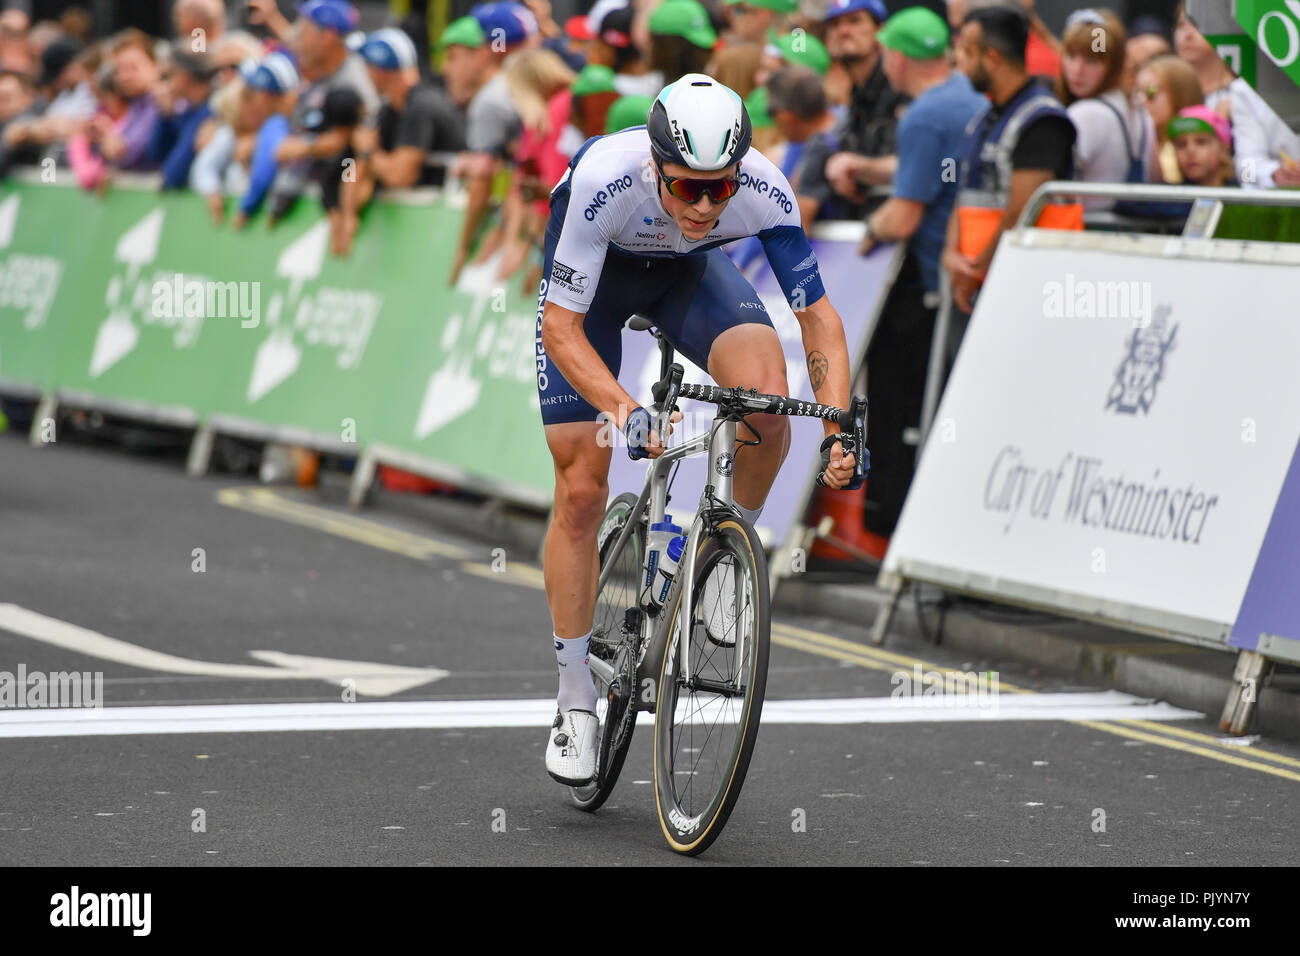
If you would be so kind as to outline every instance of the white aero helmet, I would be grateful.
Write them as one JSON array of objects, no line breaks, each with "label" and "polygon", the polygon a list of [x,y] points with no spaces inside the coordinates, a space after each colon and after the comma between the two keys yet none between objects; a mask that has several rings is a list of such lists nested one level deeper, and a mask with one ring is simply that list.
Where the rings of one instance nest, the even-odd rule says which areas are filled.
[{"label": "white aero helmet", "polygon": [[653,151],[661,162],[673,162],[699,171],[714,171],[725,168],[740,159],[750,146],[752,138],[751,122],[740,96],[708,75],[691,73],[666,86],[655,99],[647,118],[647,127]]}]

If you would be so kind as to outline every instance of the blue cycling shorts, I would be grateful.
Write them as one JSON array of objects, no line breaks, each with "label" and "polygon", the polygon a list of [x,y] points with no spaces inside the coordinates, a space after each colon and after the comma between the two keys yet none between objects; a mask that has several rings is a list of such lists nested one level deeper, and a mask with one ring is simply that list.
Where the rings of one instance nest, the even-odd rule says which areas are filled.
[{"label": "blue cycling shorts", "polygon": [[[720,248],[678,257],[653,257],[631,254],[610,246],[584,326],[587,339],[616,378],[620,372],[622,327],[634,314],[649,316],[675,349],[705,371],[713,341],[725,330],[744,324],[773,324],[755,289]],[[536,347],[540,409],[544,425],[597,420],[598,410],[581,397],[545,353],[541,338],[541,322],[554,254],[569,202],[569,183],[566,179],[554,192],[545,241],[543,278],[539,291]],[[649,396],[634,396],[649,402]]]}]

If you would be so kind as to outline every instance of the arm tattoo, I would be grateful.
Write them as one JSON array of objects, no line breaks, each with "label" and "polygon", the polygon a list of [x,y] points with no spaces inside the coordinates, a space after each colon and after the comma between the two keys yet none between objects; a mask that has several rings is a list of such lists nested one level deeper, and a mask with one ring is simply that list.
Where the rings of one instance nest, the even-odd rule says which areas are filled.
[{"label": "arm tattoo", "polygon": [[815,350],[807,356],[807,361],[811,386],[815,392],[820,390],[826,379],[829,369],[829,361],[823,353]]}]

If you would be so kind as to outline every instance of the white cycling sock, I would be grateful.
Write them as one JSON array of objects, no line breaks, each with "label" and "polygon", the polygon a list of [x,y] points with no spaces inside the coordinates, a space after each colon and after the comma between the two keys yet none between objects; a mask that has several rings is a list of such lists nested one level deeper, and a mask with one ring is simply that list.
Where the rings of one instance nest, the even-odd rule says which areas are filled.
[{"label": "white cycling sock", "polygon": [[563,639],[554,634],[554,642],[559,673],[558,709],[562,712],[572,709],[580,709],[595,712],[597,691],[591,676],[588,658],[591,632],[581,637],[572,639]]},{"label": "white cycling sock", "polygon": [[763,506],[753,510],[744,507],[737,504],[735,508],[744,516],[751,526],[756,526],[759,517],[763,510]]}]

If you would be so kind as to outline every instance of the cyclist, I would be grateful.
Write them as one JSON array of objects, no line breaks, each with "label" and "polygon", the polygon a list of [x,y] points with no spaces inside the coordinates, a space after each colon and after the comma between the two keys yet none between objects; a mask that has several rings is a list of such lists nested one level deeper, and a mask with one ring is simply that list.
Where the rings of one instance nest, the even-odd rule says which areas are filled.
[{"label": "cyclist", "polygon": [[[788,182],[776,166],[751,147],[751,122],[738,94],[705,75],[689,73],[659,92],[644,125],[587,140],[552,193],[537,321],[537,377],[542,418],[555,469],[555,509],[545,542],[544,575],[559,670],[557,714],[549,734],[545,762],[549,775],[567,785],[586,785],[596,774],[597,695],[588,662],[599,562],[595,539],[606,507],[612,442],[600,434],[612,422],[645,457],[657,458],[665,442],[651,427],[651,417],[619,384],[621,326],[634,314],[648,315],[677,350],[709,373],[718,384],[787,396],[786,362],[780,342],[760,297],[719,246],[739,238],[757,235],[799,323],[816,401],[845,408],[850,397],[850,369],[842,321],[827,297]],[[786,418],[762,415],[747,420],[763,441],[749,449],[733,480],[734,499],[751,523],[757,519],[790,443]],[[855,461],[835,442],[825,474],[826,485],[840,489],[851,479]],[[827,434],[839,431],[834,423],[825,422]]]}]

